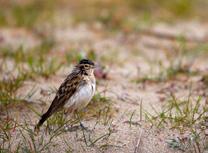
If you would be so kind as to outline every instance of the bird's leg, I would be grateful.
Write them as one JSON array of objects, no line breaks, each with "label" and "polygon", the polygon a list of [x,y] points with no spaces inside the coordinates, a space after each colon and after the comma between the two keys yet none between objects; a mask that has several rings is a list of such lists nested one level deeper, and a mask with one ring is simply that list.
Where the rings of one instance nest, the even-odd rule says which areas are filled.
[{"label": "bird's leg", "polygon": [[63,116],[64,120],[65,122],[66,120],[66,124],[64,124],[64,130],[67,131],[71,131],[72,127],[73,129],[72,125],[69,125],[67,124],[68,122],[67,118],[70,113],[71,115],[71,109],[68,109],[64,110],[64,118]]},{"label": "bird's leg", "polygon": [[81,120],[81,118],[78,112],[76,110],[75,114],[78,119],[81,129],[82,129],[86,131],[91,131],[86,127],[85,127]]},{"label": "bird's leg", "polygon": [[64,110],[63,117],[64,121],[68,120],[67,119],[67,117],[69,114],[70,113],[68,109],[66,110]]},{"label": "bird's leg", "polygon": [[87,131],[88,130],[87,127],[86,128],[80,120],[80,127],[85,130]]},{"label": "bird's leg", "polygon": [[[80,127],[81,126],[75,125],[77,126],[72,125],[75,124],[73,122],[75,121],[72,121],[71,125],[64,124],[64,130],[68,132],[69,131],[70,132],[78,130]],[[73,114],[73,112],[75,113],[75,117],[77,118],[78,118],[79,123],[80,121],[80,117],[79,116],[77,117],[77,113],[75,112],[74,111],[73,109],[68,109],[64,111],[64,119],[66,120],[68,116],[68,115]]]}]

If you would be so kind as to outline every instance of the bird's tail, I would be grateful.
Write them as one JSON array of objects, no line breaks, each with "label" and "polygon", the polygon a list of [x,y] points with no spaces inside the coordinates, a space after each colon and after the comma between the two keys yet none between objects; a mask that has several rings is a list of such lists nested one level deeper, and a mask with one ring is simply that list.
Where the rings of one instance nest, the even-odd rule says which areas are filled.
[{"label": "bird's tail", "polygon": [[50,111],[47,111],[46,113],[42,115],[40,120],[39,121],[37,125],[36,125],[34,130],[36,131],[34,132],[39,132],[39,130],[42,125],[51,115]]}]

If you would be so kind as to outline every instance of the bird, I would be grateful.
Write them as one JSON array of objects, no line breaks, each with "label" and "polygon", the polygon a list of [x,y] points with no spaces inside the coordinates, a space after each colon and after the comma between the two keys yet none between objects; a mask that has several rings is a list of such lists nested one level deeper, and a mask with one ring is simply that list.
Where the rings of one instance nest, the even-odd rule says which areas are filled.
[{"label": "bird", "polygon": [[94,75],[95,63],[88,59],[83,59],[79,61],[79,62],[73,69],[72,71],[66,78],[60,86],[57,91],[55,97],[47,111],[42,115],[39,121],[36,125],[35,127],[35,131],[39,131],[39,129],[47,119],[53,115],[55,113],[61,110],[64,110],[67,115],[76,111],[79,111],[87,106],[91,100],[95,93],[96,87],[96,80]]}]

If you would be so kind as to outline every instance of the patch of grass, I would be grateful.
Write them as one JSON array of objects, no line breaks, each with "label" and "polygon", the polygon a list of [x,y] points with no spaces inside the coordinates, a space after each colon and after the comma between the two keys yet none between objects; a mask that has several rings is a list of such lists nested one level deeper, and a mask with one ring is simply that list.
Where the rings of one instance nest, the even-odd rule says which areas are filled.
[{"label": "patch of grass", "polygon": [[39,45],[32,49],[38,53],[36,54],[45,54],[43,55],[50,53],[50,52],[52,49],[56,44],[56,42],[53,37],[49,38],[48,37],[44,37],[43,39],[42,37],[42,40],[40,44],[41,45]]},{"label": "patch of grass", "polygon": [[[34,133],[29,124],[25,121],[24,123],[20,124],[15,121],[11,119],[6,118],[4,119],[1,118],[1,123],[4,123],[0,128],[2,132],[0,134],[1,134],[0,141],[2,142],[0,145],[0,152],[6,153],[7,152],[33,152],[38,153],[47,152],[51,152],[51,150],[58,144],[53,140],[63,133],[63,132],[60,127],[47,136],[44,134],[38,136]],[[19,136],[16,138],[12,137],[14,136],[14,132]]]},{"label": "patch of grass", "polygon": [[33,48],[27,50],[22,47],[24,46],[21,46],[15,50],[13,50],[10,48],[1,48],[1,50],[0,57],[1,55],[4,59],[8,58],[12,60],[20,67],[26,67],[24,70],[30,78],[34,78],[37,76],[42,76],[47,78],[51,75],[55,74],[61,67],[61,63],[59,59],[58,61],[57,58],[51,56],[49,59],[48,56],[51,50],[55,43],[53,40],[54,39],[43,39],[40,45],[36,46]]},{"label": "patch of grass", "polygon": [[153,120],[159,119],[159,123],[158,120],[157,121],[157,126],[163,125],[166,123],[170,123],[172,129],[173,128],[194,128],[197,124],[201,124],[207,116],[206,116],[208,112],[208,107],[202,102],[201,97],[197,97],[199,98],[195,100],[193,100],[190,98],[189,98],[185,100],[181,100],[177,99],[173,94],[168,102],[167,106],[165,106],[164,110],[161,112],[160,113],[156,112],[157,114],[156,116],[152,116],[152,118]]},{"label": "patch of grass", "polygon": [[93,60],[91,61],[96,61],[97,59],[97,55],[95,51],[96,50],[90,49],[87,53],[87,58]]},{"label": "patch of grass", "polygon": [[[165,106],[159,112],[154,109],[155,110],[155,114],[153,115],[147,112],[145,112],[146,119],[155,126],[158,127],[168,127],[171,129],[175,129],[179,130],[180,133],[187,133],[188,130],[190,134],[195,137],[192,142],[190,147],[194,148],[196,144],[198,147],[196,148],[203,148],[204,143],[208,140],[205,136],[205,133],[208,116],[208,107],[206,103],[207,102],[203,102],[201,97],[196,98],[198,99],[193,99],[189,97],[187,99],[183,100],[178,99],[173,95],[171,95],[171,98]],[[172,142],[172,139],[169,145],[176,145],[176,144]]]},{"label": "patch of grass", "polygon": [[176,149],[174,150],[179,150],[185,152],[185,151],[188,152],[192,152],[196,153],[205,151],[205,150],[200,148],[200,143],[201,139],[206,139],[201,137],[204,137],[202,136],[201,135],[196,133],[197,132],[193,132],[186,136],[180,138],[180,137],[173,138],[166,140],[166,142],[169,148]]},{"label": "patch of grass", "polygon": [[64,115],[64,111],[59,111],[61,112],[58,112],[51,116],[47,121],[47,128],[51,129],[49,128],[52,126],[56,126],[61,127],[68,124],[66,123],[70,123],[71,120],[67,120],[66,116]]},{"label": "patch of grass", "polygon": [[[194,13],[194,5],[196,5],[196,1],[191,0],[171,0],[167,2],[168,1],[161,0],[157,1],[157,2],[153,0],[149,0],[141,1],[133,0],[128,2],[131,7],[136,10],[140,9],[140,12],[148,10],[152,14],[156,8],[161,11],[166,12],[167,12],[167,14],[172,16],[173,17],[186,17]],[[156,13],[157,15],[157,10]]]},{"label": "patch of grass", "polygon": [[[36,46],[33,48],[26,50],[21,46],[15,50],[13,50],[9,48],[1,48],[1,52],[0,55],[3,59],[3,63],[6,68],[8,63],[4,62],[4,61],[9,60],[15,63],[13,69],[10,73],[8,77],[8,79],[4,79],[0,80],[0,104],[7,104],[18,101],[22,101],[24,98],[22,99],[16,96],[16,92],[22,85],[24,81],[30,79],[34,79],[39,76],[41,76],[47,78],[56,73],[61,67],[61,62],[55,58],[51,57],[52,58],[47,58],[51,50],[51,49],[54,45],[54,41],[50,39],[43,39],[42,43],[40,45]],[[1,74],[8,73],[6,69],[2,66],[1,69]],[[17,72],[17,76],[13,77],[13,72]]]},{"label": "patch of grass", "polygon": [[0,152],[4,153],[8,152],[12,152],[12,144],[11,140],[12,138],[12,134],[16,129],[18,127],[15,121],[11,118],[7,116],[8,117],[3,118],[2,116],[0,119],[1,124],[0,127]]},{"label": "patch of grass", "polygon": [[95,94],[92,100],[85,110],[82,112],[80,113],[86,118],[91,117],[95,117],[99,121],[105,125],[109,123],[112,119],[113,116],[116,111],[113,107],[113,104],[111,100],[104,95],[100,94],[102,93],[98,93],[96,94]]},{"label": "patch of grass", "polygon": [[[85,134],[87,133],[82,129],[83,140],[84,140],[86,146],[89,147],[93,147],[97,146],[95,147],[99,149],[99,150],[106,149],[102,147],[106,146],[107,148],[108,144],[106,141],[108,141],[109,138],[112,134],[114,132],[111,126],[112,125],[110,125],[107,130],[107,132],[104,131],[105,133],[102,132],[99,136],[92,136],[92,134],[90,133]],[[105,143],[98,146],[97,145],[98,141],[99,143],[101,141],[102,141],[102,143]]]},{"label": "patch of grass", "polygon": [[159,72],[156,74],[149,75],[142,77],[138,78],[135,80],[137,83],[144,82],[162,82],[167,81],[172,79],[176,79],[177,77],[181,75],[190,76],[196,75],[198,73],[195,71],[191,71],[189,67],[190,66],[184,66],[180,63],[182,62],[177,62],[179,63],[174,64],[176,63],[169,63],[171,64],[167,67],[162,66],[161,62],[159,65]]},{"label": "patch of grass", "polygon": [[121,60],[118,58],[115,59],[115,57],[119,57],[119,52],[118,52],[115,50],[111,50],[111,54],[104,54],[100,56],[100,61],[102,61],[102,64],[104,62],[108,63],[109,66],[112,62],[113,63],[120,64],[120,65],[124,64],[123,60]]},{"label": "patch of grass", "polygon": [[[29,122],[30,121],[24,121],[23,123],[19,123],[16,121],[8,117],[4,118],[0,118],[1,123],[0,128],[0,152],[4,153],[9,152],[32,152],[36,153],[49,152],[53,152],[56,147],[60,148],[60,141],[61,141],[66,144],[66,149],[69,153],[73,151],[73,149],[67,141],[60,136],[63,134],[65,134],[64,127],[60,126],[52,131],[46,134],[44,133],[34,133],[33,128]],[[88,147],[95,147],[101,149],[102,149],[103,146],[108,144],[108,140],[112,133],[114,132],[110,124],[109,127],[101,132],[97,133],[93,132],[88,132],[83,129],[81,129],[80,133],[77,133],[76,138],[79,134],[81,141]],[[59,140],[58,142],[56,141]]]},{"label": "patch of grass", "polygon": [[40,44],[32,48],[26,50],[23,46],[19,46],[17,49],[13,49],[9,47],[2,47],[0,48],[1,52],[0,53],[0,57],[4,58],[8,58],[13,60],[17,63],[27,62],[30,58],[32,58],[36,59],[40,57],[45,57],[51,50],[54,46],[55,45],[55,41],[53,39],[45,38],[44,38]]},{"label": "patch of grass", "polygon": [[[202,1],[192,0],[168,0],[170,1],[160,0],[156,1],[152,0],[143,0],[145,1],[135,0],[125,1],[121,0],[109,1],[107,2],[102,0],[100,1],[87,1],[80,3],[76,1],[77,9],[72,10],[74,21],[75,23],[86,22],[89,24],[93,24],[94,22],[99,23],[105,28],[107,28],[112,31],[119,31],[124,30],[122,31],[128,32],[132,30],[138,30],[141,26],[147,19],[153,23],[154,21],[163,20],[171,22],[176,19],[193,18],[193,16],[203,19],[203,14],[205,14],[203,10],[199,10],[203,7],[207,8],[207,3]],[[78,11],[82,9],[82,12]]]},{"label": "patch of grass", "polygon": [[[151,68],[151,72],[147,75],[146,76],[137,78],[135,81],[139,83],[142,82],[148,82],[146,81],[153,82],[161,82],[179,78],[182,76],[186,76],[188,77],[196,75],[200,73],[200,72],[195,70],[191,70],[192,64],[194,63],[193,61],[197,58],[198,54],[197,56],[199,50],[205,47],[206,46],[198,46],[198,45],[191,48],[188,46],[186,41],[183,37],[179,37],[178,40],[178,45],[179,47],[173,52],[174,51],[169,51],[165,52],[168,64],[165,65],[164,61],[150,61]],[[154,69],[158,69],[158,72],[153,72]],[[192,62],[188,62],[191,60]]]},{"label": "patch of grass", "polygon": [[169,7],[170,11],[171,13],[172,11],[173,15],[174,15],[178,17],[179,17],[183,16],[181,17],[187,16],[193,14],[195,10],[194,11],[194,6],[196,2],[192,0],[178,0],[174,1],[170,2],[172,3],[168,3],[167,10]]},{"label": "patch of grass", "polygon": [[69,64],[73,63],[71,62],[76,62],[82,60],[80,59],[84,58],[85,55],[80,51],[78,51],[73,49],[65,53],[66,62]]},{"label": "patch of grass", "polygon": [[4,105],[15,102],[21,101],[21,99],[20,98],[16,96],[16,92],[23,84],[23,83],[27,77],[26,76],[25,74],[21,74],[16,77],[12,77],[7,79],[4,79],[0,80],[0,105]]},{"label": "patch of grass", "polygon": [[[103,0],[99,1],[99,2],[94,0],[90,1],[78,1],[74,2],[72,1],[66,2],[55,0],[46,0],[42,1],[38,0],[33,0],[28,3],[14,2],[0,3],[2,7],[2,11],[0,11],[0,25],[7,26],[19,26],[24,27],[33,28],[39,24],[43,21],[44,22],[53,15],[55,11],[59,11],[60,8],[64,8],[68,5],[75,6],[76,9],[70,9],[70,14],[71,12],[75,22],[79,23],[84,21],[90,23],[98,22],[109,29],[115,30],[118,29],[123,29],[127,31],[132,28],[128,21],[129,16],[134,18],[135,16],[140,18],[136,20],[143,20],[143,16],[148,15],[152,19],[160,20],[163,19],[169,20],[177,18],[191,17],[195,16],[197,17],[202,16],[199,14],[205,14],[201,8],[202,5],[206,8],[206,3],[202,1],[192,0],[173,0],[167,1],[161,0],[157,1],[151,0],[140,1],[136,0],[126,1],[121,0],[109,1],[107,2]],[[136,26],[134,27],[138,27],[139,22],[135,22]]]},{"label": "patch of grass", "polygon": [[96,61],[97,57],[97,55],[93,49],[92,49],[85,51],[80,51],[77,49],[71,49],[65,53],[66,62],[69,64],[79,61],[84,58],[90,59],[91,60]]},{"label": "patch of grass", "polygon": [[39,15],[40,17],[40,12],[42,11],[43,7],[42,7],[40,2],[36,1],[38,2],[33,1],[35,2],[29,5],[24,6],[18,5],[14,5],[11,10],[11,14],[13,18],[15,21],[15,25],[18,26],[23,26],[30,27],[34,25],[38,19]]},{"label": "patch of grass", "polygon": [[43,1],[37,0],[33,0],[28,3],[20,2],[21,3],[15,2],[8,2],[6,3],[0,2],[2,10],[1,12],[0,10],[0,19],[2,19],[0,23],[1,26],[14,26],[30,28],[34,28],[38,22],[39,23],[46,15],[48,19],[53,11],[53,9],[54,1],[47,1],[49,0]]},{"label": "patch of grass", "polygon": [[28,61],[29,71],[29,75],[34,78],[36,76],[42,76],[46,78],[48,78],[52,75],[56,73],[61,67],[61,64],[57,62],[54,58],[49,61],[48,61],[44,58],[35,59],[33,58],[29,58]]}]

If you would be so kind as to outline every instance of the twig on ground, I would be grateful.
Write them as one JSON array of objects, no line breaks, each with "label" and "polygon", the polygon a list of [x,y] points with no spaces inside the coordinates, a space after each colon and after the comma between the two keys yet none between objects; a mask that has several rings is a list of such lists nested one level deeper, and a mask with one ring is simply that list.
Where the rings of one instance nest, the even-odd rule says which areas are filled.
[{"label": "twig on ground", "polygon": [[141,128],[140,131],[139,135],[137,139],[137,142],[135,148],[134,153],[138,153],[139,146],[140,144],[143,131]]}]

